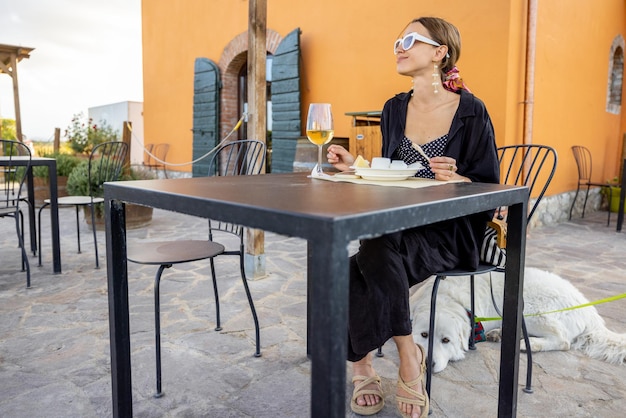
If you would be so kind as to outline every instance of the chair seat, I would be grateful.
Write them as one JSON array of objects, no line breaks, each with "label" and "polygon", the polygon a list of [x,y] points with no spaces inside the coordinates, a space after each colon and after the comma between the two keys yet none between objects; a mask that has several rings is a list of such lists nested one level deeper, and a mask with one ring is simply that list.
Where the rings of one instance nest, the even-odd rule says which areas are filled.
[{"label": "chair seat", "polygon": [[16,214],[17,207],[4,207],[0,208],[0,216],[4,216],[13,215],[15,212]]},{"label": "chair seat", "polygon": [[[64,196],[58,198],[58,205],[88,205],[92,203],[91,196]],[[100,203],[104,202],[104,199],[99,197],[93,197],[93,203]],[[49,199],[44,199],[44,203],[49,205],[52,201]]]},{"label": "chair seat", "polygon": [[447,271],[438,272],[436,276],[452,276],[450,277],[459,276],[464,276],[482,274],[494,271],[499,267],[491,264],[479,263],[478,267],[474,270],[466,269],[454,269]]},{"label": "chair seat", "polygon": [[225,247],[218,243],[205,240],[182,240],[178,241],[169,241],[142,243],[133,248],[128,248],[127,260],[140,264],[163,265],[190,262],[214,257],[224,252]]}]

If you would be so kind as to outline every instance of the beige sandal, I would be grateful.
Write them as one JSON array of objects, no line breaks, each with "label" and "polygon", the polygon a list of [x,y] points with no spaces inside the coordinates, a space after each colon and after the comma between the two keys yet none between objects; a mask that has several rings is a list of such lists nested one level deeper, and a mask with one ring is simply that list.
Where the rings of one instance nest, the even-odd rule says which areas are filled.
[{"label": "beige sandal", "polygon": [[[351,401],[351,409],[354,413],[367,416],[378,413],[384,407],[384,397],[380,377],[376,375],[371,377],[363,376],[355,376],[351,379],[353,384],[358,381],[362,381],[354,387],[354,389]],[[356,402],[357,398],[364,395],[377,395],[381,401],[373,405],[360,405]],[[373,383],[378,387],[374,389],[370,388],[368,389],[365,387]]]},{"label": "beige sandal", "polygon": [[[426,393],[420,393],[411,388],[420,383],[422,384],[422,390],[425,392],[425,380],[426,356],[423,348],[418,344],[416,344],[422,354],[422,361],[420,367],[420,374],[415,380],[405,383],[399,373],[398,378],[398,387],[410,394],[412,398],[396,395],[396,401],[399,402],[416,406],[421,408],[420,418],[427,417],[429,412],[429,399]],[[410,415],[405,414],[400,410],[398,405],[399,412],[404,417],[410,417]]]}]

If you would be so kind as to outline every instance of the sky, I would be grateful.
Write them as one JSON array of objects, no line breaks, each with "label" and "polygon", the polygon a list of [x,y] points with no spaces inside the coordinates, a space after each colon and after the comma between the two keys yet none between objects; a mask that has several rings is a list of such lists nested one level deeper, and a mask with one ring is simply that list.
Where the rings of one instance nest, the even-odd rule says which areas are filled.
[{"label": "sky", "polygon": [[[62,136],[74,115],[81,113],[87,116],[88,108],[126,101],[143,101],[141,33],[141,0],[0,0],[0,44],[34,48],[29,58],[19,62],[17,66],[20,105],[23,134],[29,139],[37,141],[53,140],[54,128],[60,128]],[[12,80],[9,75],[2,73],[0,77],[0,117],[15,119]]]}]

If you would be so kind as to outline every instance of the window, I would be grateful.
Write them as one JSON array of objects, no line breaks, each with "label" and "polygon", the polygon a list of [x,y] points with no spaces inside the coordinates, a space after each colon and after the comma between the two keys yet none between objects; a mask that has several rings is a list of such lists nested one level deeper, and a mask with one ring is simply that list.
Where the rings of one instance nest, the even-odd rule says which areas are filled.
[{"label": "window", "polygon": [[621,110],[624,67],[624,38],[620,35],[614,39],[613,44],[611,48],[609,68],[609,75],[607,90],[607,112],[615,114],[620,114]]}]

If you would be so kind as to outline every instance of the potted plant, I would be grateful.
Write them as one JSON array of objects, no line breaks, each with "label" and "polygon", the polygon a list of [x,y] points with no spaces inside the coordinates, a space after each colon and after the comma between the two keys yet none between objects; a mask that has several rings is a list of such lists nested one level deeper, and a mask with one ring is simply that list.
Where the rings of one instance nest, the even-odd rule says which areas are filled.
[{"label": "potted plant", "polygon": [[[58,196],[60,197],[68,195],[66,187],[67,181],[70,174],[76,166],[80,163],[81,159],[77,156],[65,153],[60,153],[45,154],[42,156],[56,159],[57,179]],[[35,166],[33,169],[33,184],[35,192],[35,202],[37,206],[41,206],[44,200],[50,198],[49,185],[49,178],[48,167],[42,166]]]},{"label": "potted plant", "polygon": [[[88,166],[88,161],[82,161],[76,167],[69,176],[67,183],[67,190],[70,195],[81,196],[89,196],[91,191],[95,197],[103,197],[103,191],[102,184],[97,184],[92,175],[92,181],[89,185]],[[141,227],[149,224],[152,218],[153,208],[139,205],[126,204],[126,225],[127,229],[132,229]],[[123,174],[120,180],[136,180],[155,179],[156,175],[150,171],[142,168],[131,167],[127,174]],[[104,229],[104,208],[102,204],[97,204],[95,207],[96,229]],[[91,208],[85,205],[84,212],[85,221],[91,226]]]},{"label": "potted plant", "polygon": [[[619,201],[621,190],[618,178],[614,176],[614,178],[606,181],[611,186],[606,186],[602,188],[602,193],[606,196],[608,204],[609,210],[614,213],[617,213],[619,210]],[[626,206],[624,211],[626,214]]]}]

